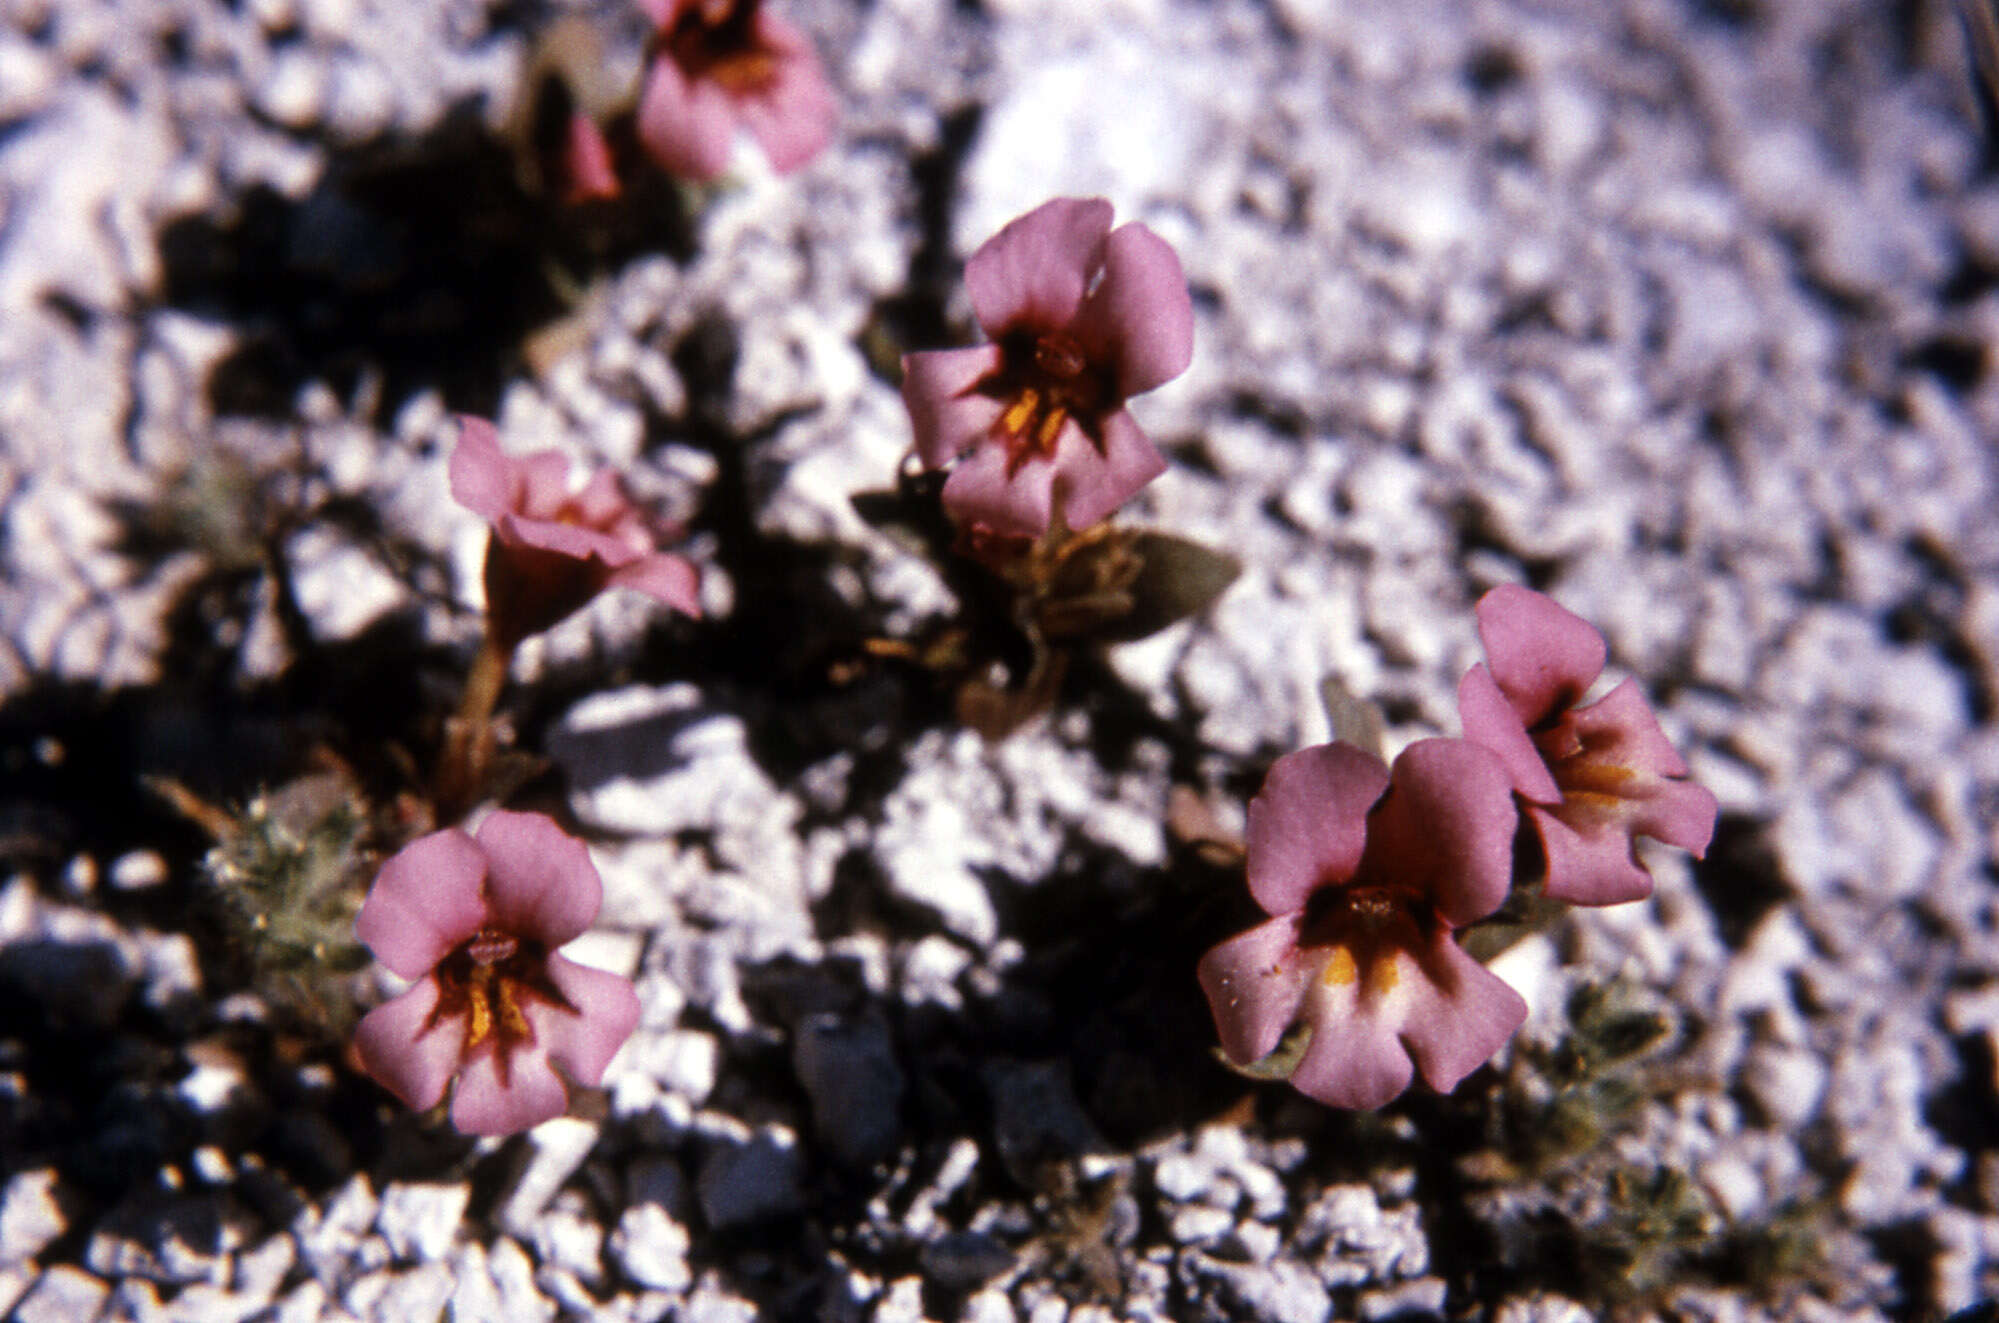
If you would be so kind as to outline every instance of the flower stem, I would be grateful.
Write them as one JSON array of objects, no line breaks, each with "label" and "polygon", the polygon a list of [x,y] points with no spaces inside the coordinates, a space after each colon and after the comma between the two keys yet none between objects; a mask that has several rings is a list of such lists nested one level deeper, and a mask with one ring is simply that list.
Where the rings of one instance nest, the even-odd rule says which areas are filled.
[{"label": "flower stem", "polygon": [[436,781],[435,795],[437,822],[442,825],[457,821],[479,801],[491,763],[494,744],[491,719],[511,665],[513,646],[499,640],[489,628],[471,667],[456,714],[448,720]]}]

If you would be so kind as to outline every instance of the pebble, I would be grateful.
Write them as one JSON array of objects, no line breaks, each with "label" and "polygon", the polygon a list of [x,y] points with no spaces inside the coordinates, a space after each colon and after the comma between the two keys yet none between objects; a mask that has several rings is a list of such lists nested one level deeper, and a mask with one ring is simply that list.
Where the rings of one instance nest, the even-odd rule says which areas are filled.
[{"label": "pebble", "polygon": [[1380,1323],[1385,1320],[1413,1315],[1442,1315],[1447,1293],[1445,1282],[1441,1278],[1425,1277],[1390,1288],[1363,1292],[1357,1300],[1358,1316],[1363,1323]]},{"label": "pebble", "polygon": [[448,1184],[391,1182],[382,1192],[375,1227],[399,1263],[431,1263],[441,1260],[449,1253],[471,1195],[470,1185],[460,1182]]},{"label": "pebble", "polygon": [[794,1068],[811,1104],[815,1133],[838,1163],[850,1170],[863,1171],[894,1156],[898,1144],[905,1079],[886,1026],[874,1019],[849,1020],[829,1013],[806,1018],[794,1032],[792,1055]]},{"label": "pebble", "polygon": [[453,1297],[457,1285],[449,1266],[441,1262],[428,1262],[406,1271],[387,1276],[387,1288],[377,1297],[369,1314],[374,1323],[405,1323],[409,1320],[431,1320],[439,1318]]},{"label": "pebble", "polygon": [[494,1219],[498,1225],[519,1239],[531,1239],[537,1219],[558,1191],[578,1169],[598,1141],[599,1127],[594,1123],[561,1116],[533,1128],[526,1139],[532,1152],[515,1180],[513,1188],[501,1202]]},{"label": "pebble", "polygon": [[42,1273],[33,1286],[15,1307],[11,1317],[12,1323],[82,1323],[96,1318],[107,1302],[111,1287],[77,1267],[65,1264],[52,1267]]},{"label": "pebble", "polygon": [[1226,1294],[1248,1315],[1265,1323],[1324,1323],[1331,1315],[1333,1301],[1325,1286],[1310,1271],[1291,1261],[1251,1265],[1221,1261],[1197,1254],[1192,1258],[1197,1272],[1220,1280]]},{"label": "pebble", "polygon": [[1017,1315],[1010,1300],[1003,1290],[989,1288],[977,1292],[967,1300],[960,1315],[961,1323],[1017,1323]]},{"label": "pebble", "polygon": [[68,1229],[68,1222],[57,1199],[58,1173],[52,1168],[40,1168],[17,1173],[9,1179],[0,1197],[0,1270],[10,1269],[32,1260]]},{"label": "pebble", "polygon": [[292,1226],[301,1264],[317,1281],[332,1287],[344,1278],[353,1259],[358,1255],[363,1238],[375,1222],[380,1204],[366,1175],[356,1173],[321,1209],[305,1208]]},{"label": "pebble", "polygon": [[685,1291],[693,1280],[687,1257],[692,1240],[686,1228],[658,1203],[639,1203],[624,1210],[609,1241],[609,1257],[628,1280],[647,1289],[676,1292]]},{"label": "pebble", "polygon": [[579,1208],[569,1205],[575,1195],[564,1194],[536,1220],[530,1244],[536,1259],[544,1270],[554,1268],[580,1282],[595,1286],[603,1280],[604,1228]]},{"label": "pebble", "polygon": [[262,83],[254,91],[254,103],[258,110],[285,127],[302,130],[314,126],[323,113],[327,91],[327,71],[323,55],[307,47],[293,47],[279,53]]},{"label": "pebble", "polygon": [[1169,1232],[1175,1242],[1181,1244],[1211,1244],[1234,1230],[1235,1222],[1233,1214],[1226,1210],[1202,1206],[1181,1208],[1173,1214],[1169,1226]]},{"label": "pebble", "polygon": [[487,1253],[486,1265],[500,1305],[499,1317],[512,1321],[518,1319],[529,1321],[552,1318],[556,1311],[555,1305],[546,1298],[536,1284],[533,1261],[520,1244],[511,1238],[501,1237],[494,1241]]},{"label": "pebble", "polygon": [[793,1215],[803,1208],[801,1159],[794,1136],[781,1128],[764,1127],[743,1143],[717,1143],[703,1156],[695,1188],[705,1220],[711,1230],[720,1231]]},{"label": "pebble", "polygon": [[757,1306],[752,1302],[704,1281],[688,1296],[679,1316],[686,1323],[756,1323],[761,1316]]},{"label": "pebble", "polygon": [[976,1287],[1014,1267],[1015,1257],[1003,1244],[978,1231],[953,1231],[925,1242],[919,1252],[919,1262],[926,1278],[947,1290],[963,1291]]},{"label": "pebble", "polygon": [[116,891],[129,892],[151,889],[167,882],[170,875],[166,860],[155,850],[134,850],[119,856],[112,864],[109,878],[111,887]]}]

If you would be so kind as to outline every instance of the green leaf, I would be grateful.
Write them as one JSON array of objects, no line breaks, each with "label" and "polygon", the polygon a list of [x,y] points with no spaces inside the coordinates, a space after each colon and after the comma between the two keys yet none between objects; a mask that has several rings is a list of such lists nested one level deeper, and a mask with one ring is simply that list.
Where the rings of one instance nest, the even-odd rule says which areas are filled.
[{"label": "green leaf", "polygon": [[1313,1027],[1308,1021],[1300,1020],[1292,1025],[1273,1051],[1261,1058],[1245,1064],[1236,1064],[1218,1047],[1214,1049],[1215,1056],[1222,1064],[1235,1073],[1259,1081],[1286,1081],[1296,1069],[1309,1047],[1313,1036]]},{"label": "green leaf", "polygon": [[1118,620],[1107,622],[1091,636],[1104,642],[1128,642],[1143,638],[1210,607],[1241,573],[1241,563],[1233,556],[1172,535],[1150,531],[1137,532],[1130,545],[1143,562],[1137,577],[1127,589],[1133,607]]}]

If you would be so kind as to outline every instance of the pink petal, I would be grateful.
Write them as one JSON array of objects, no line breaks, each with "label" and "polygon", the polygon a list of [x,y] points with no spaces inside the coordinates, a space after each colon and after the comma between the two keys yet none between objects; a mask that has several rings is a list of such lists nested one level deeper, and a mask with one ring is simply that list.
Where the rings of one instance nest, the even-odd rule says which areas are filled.
[{"label": "pink petal", "polygon": [[1605,762],[1666,777],[1685,777],[1689,770],[1660,727],[1651,706],[1635,681],[1627,678],[1597,703],[1568,714],[1572,730],[1590,752],[1587,756],[1592,762]]},{"label": "pink petal", "polygon": [[424,1025],[438,1001],[441,992],[434,978],[423,978],[402,994],[370,1011],[355,1029],[354,1047],[366,1072],[412,1109],[422,1111],[438,1103],[459,1063],[463,1039],[463,1019],[445,1020],[424,1033]]},{"label": "pink petal", "polygon": [[959,525],[984,524],[995,533],[1037,537],[1046,531],[1051,517],[1055,468],[1045,461],[1028,461],[1009,479],[1005,446],[996,443],[979,446],[959,461],[947,478],[941,498],[948,515]]},{"label": "pink petal", "polygon": [[1289,1081],[1294,1088],[1327,1105],[1356,1110],[1380,1108],[1405,1090],[1413,1077],[1413,1063],[1398,1038],[1396,1008],[1376,994],[1363,995],[1364,979],[1336,985],[1315,977],[1306,992],[1306,1013],[1314,1027],[1311,1043]]},{"label": "pink petal", "polygon": [[771,82],[765,87],[737,99],[736,107],[743,124],[761,144],[773,170],[781,174],[797,170],[831,141],[839,104],[808,37],[789,24],[759,9],[756,21],[756,43],[777,57]]},{"label": "pink petal", "polygon": [[1422,971],[1406,979],[1410,999],[1400,1035],[1431,1087],[1446,1093],[1499,1050],[1524,1021],[1528,1008],[1520,994],[1461,949],[1446,932],[1435,931],[1429,948],[1415,955]]},{"label": "pink petal", "polygon": [[536,1042],[573,1082],[592,1087],[599,1085],[610,1060],[635,1029],[641,1011],[635,990],[628,979],[551,954],[546,965],[549,976],[581,1014],[575,1014],[538,1002],[530,1002],[526,1012],[535,1032]]},{"label": "pink petal", "polygon": [[1104,243],[1112,222],[1113,207],[1106,199],[1060,199],[1050,201],[1007,224],[968,260],[964,275],[978,322],[990,338],[997,339],[1012,330],[1050,331],[1066,328],[1077,313],[1088,285],[1101,266]]},{"label": "pink petal", "polygon": [[449,483],[453,500],[491,522],[513,507],[516,489],[516,480],[510,462],[499,446],[496,429],[489,421],[468,415],[459,415],[459,439],[449,460]]},{"label": "pink petal", "polygon": [[628,515],[637,512],[616,471],[608,468],[595,472],[581,489],[567,499],[566,503],[574,517],[585,526],[607,532]]},{"label": "pink petal", "polygon": [[1483,664],[1472,667],[1461,681],[1459,692],[1459,712],[1465,738],[1493,752],[1501,760],[1515,791],[1533,802],[1554,803],[1561,794],[1542,756],[1527,733],[1521,719]]},{"label": "pink petal", "polygon": [[1703,858],[1716,826],[1719,808],[1717,797],[1703,786],[1687,781],[1668,781],[1655,793],[1639,826],[1639,831],[1665,844],[1686,850],[1698,859]]},{"label": "pink petal", "polygon": [[1167,468],[1167,462],[1125,409],[1120,409],[1099,420],[1104,447],[1102,453],[1073,419],[1066,422],[1059,435],[1053,461],[1057,497],[1066,525],[1073,530],[1085,529],[1111,514]]},{"label": "pink petal", "polygon": [[1506,898],[1511,882],[1512,844],[1518,818],[1507,773],[1497,757],[1486,749],[1462,739],[1426,739],[1410,745],[1394,762],[1391,789],[1368,819],[1364,856],[1354,871],[1355,884],[1376,883],[1425,893],[1445,922],[1457,928],[1494,912]]},{"label": "pink petal", "polygon": [[589,200],[616,198],[621,191],[609,144],[595,122],[587,115],[579,111],[572,113],[565,140],[563,200],[571,205]]},{"label": "pink petal", "polygon": [[1173,248],[1143,224],[1129,223],[1112,232],[1104,245],[1104,278],[1084,299],[1072,329],[1093,362],[1114,363],[1119,394],[1126,397],[1151,390],[1185,371],[1192,359],[1194,318],[1191,300],[1181,265]]},{"label": "pink petal", "polygon": [[404,979],[418,979],[431,970],[441,958],[484,926],[490,914],[483,894],[488,864],[485,853],[464,832],[454,828],[427,835],[406,846],[382,866],[355,920],[356,935],[384,965]]},{"label": "pink petal", "polygon": [[1545,595],[1517,585],[1502,585],[1486,593],[1476,606],[1479,633],[1489,660],[1493,678],[1530,731],[1551,715],[1578,702],[1603,669],[1607,651],[1603,636],[1592,626]]},{"label": "pink petal", "polygon": [[661,29],[670,28],[688,4],[697,2],[697,0],[637,0],[639,4],[655,27]]},{"label": "pink petal", "polygon": [[555,519],[569,500],[570,462],[559,450],[546,449],[532,453],[512,462],[518,484],[512,508],[514,515],[535,520]]},{"label": "pink petal", "polygon": [[535,939],[552,949],[575,939],[594,922],[602,903],[602,883],[583,843],[563,831],[552,819],[540,814],[495,810],[481,823],[477,839],[488,860],[487,883],[491,925],[515,936]]},{"label": "pink petal", "polygon": [[699,572],[693,564],[679,556],[657,552],[645,555],[613,571],[605,582],[608,587],[622,587],[638,590],[688,615],[698,617],[701,613],[699,597]]},{"label": "pink petal", "polygon": [[1618,821],[1599,816],[1572,826],[1550,810],[1531,805],[1526,809],[1540,836],[1548,869],[1544,893],[1552,898],[1579,905],[1614,905],[1643,899],[1651,894],[1654,885],[1649,872],[1634,860],[1631,831]]},{"label": "pink petal", "polygon": [[1004,408],[1000,401],[976,392],[977,386],[1000,369],[1002,355],[998,345],[987,345],[963,349],[914,352],[903,357],[902,395],[910,417],[917,451],[926,468],[939,469],[987,437]]},{"label": "pink petal", "polygon": [[1296,958],[1297,916],[1291,915],[1271,920],[1209,949],[1197,965],[1197,976],[1209,1002],[1225,1054],[1239,1064],[1249,1064],[1274,1050],[1297,1014],[1307,980],[1312,977],[1311,965]]},{"label": "pink petal", "polygon": [[649,154],[670,174],[698,181],[715,180],[727,168],[736,128],[735,110],[721,89],[706,79],[690,81],[670,55],[662,54],[654,60],[646,79],[637,116],[639,138]]},{"label": "pink petal", "polygon": [[465,1066],[459,1076],[450,1111],[453,1126],[467,1135],[505,1135],[517,1133],[565,1113],[568,1103],[566,1089],[549,1064],[545,1051],[538,1046],[513,1050],[509,1063],[509,1081],[504,1086],[499,1078],[496,1052],[485,1050]]},{"label": "pink petal", "polygon": [[611,567],[619,567],[632,561],[640,554],[624,541],[598,530],[556,520],[527,518],[507,513],[496,522],[495,530],[501,540],[511,545],[531,547],[578,560],[594,558]]},{"label": "pink petal", "polygon": [[1367,813],[1389,786],[1389,770],[1377,759],[1350,744],[1336,743],[1307,748],[1281,757],[1271,767],[1260,792],[1249,804],[1247,831],[1247,880],[1253,896],[1268,913],[1281,916],[1302,911],[1311,892],[1320,886],[1350,879],[1362,856],[1367,834]]}]

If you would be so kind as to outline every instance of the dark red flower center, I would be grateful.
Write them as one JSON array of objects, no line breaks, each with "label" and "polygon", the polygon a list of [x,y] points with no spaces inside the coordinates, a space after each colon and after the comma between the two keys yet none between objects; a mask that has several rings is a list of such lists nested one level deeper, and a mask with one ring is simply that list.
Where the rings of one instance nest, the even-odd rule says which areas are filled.
[{"label": "dark red flower center", "polygon": [[690,80],[706,79],[733,93],[748,93],[768,87],[776,79],[777,55],[758,40],[756,19],[760,0],[697,0],[683,10],[672,25],[655,37],[655,48],[665,50]]},{"label": "dark red flower center", "polygon": [[1104,448],[1101,419],[1120,402],[1111,372],[1089,360],[1082,346],[1063,331],[1018,334],[1001,340],[1002,362],[999,370],[980,385],[981,392],[1006,404],[992,430],[1006,447],[1009,479],[1030,459],[1052,459],[1065,423],[1073,418],[1101,452]]},{"label": "dark red flower center", "polygon": [[442,959],[434,971],[440,990],[439,1000],[424,1023],[423,1033],[444,1022],[464,1017],[462,1056],[466,1060],[488,1043],[492,1043],[502,1086],[510,1081],[512,1051],[535,1042],[534,1028],[526,1013],[527,1004],[535,1000],[571,1014],[581,1014],[549,976],[545,945],[494,928],[482,928]]}]

